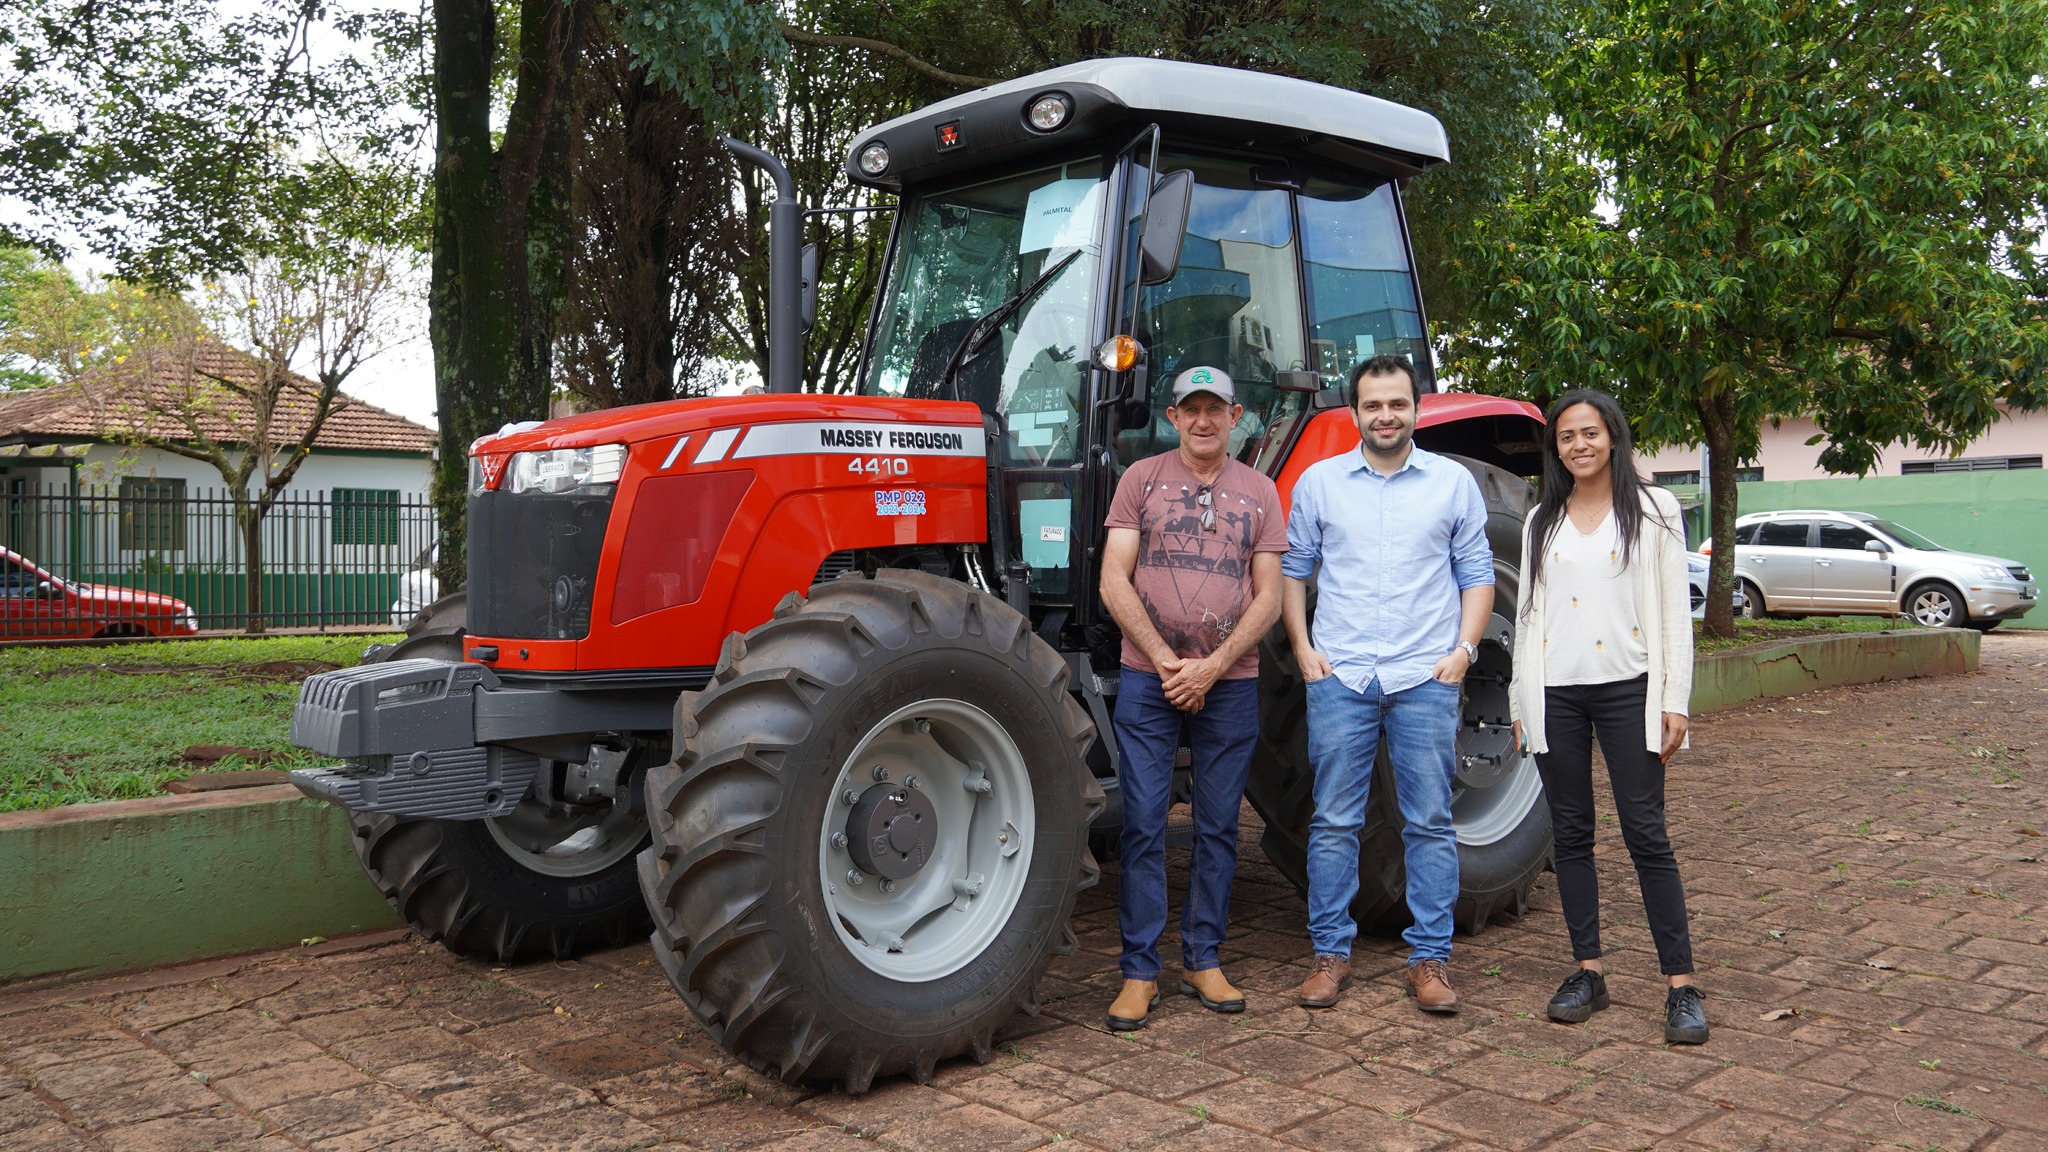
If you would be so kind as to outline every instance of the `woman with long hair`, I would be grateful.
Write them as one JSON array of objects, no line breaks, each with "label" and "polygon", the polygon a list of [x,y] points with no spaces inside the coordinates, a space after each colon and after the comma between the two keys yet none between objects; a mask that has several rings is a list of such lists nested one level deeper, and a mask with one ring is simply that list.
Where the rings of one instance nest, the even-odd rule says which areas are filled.
[{"label": "woman with long hair", "polygon": [[1514,653],[1511,711],[1517,745],[1535,754],[1552,816],[1558,889],[1577,967],[1547,1006],[1550,1019],[1577,1024],[1609,1004],[1601,958],[1591,754],[1596,736],[1605,761],[1625,844],[1634,864],[1661,969],[1667,980],[1666,1042],[1696,1044],[1707,1040],[1708,1026],[1693,970],[1684,891],[1665,825],[1665,762],[1686,743],[1693,650],[1682,521],[1676,499],[1637,473],[1628,424],[1616,400],[1596,390],[1564,394],[1547,411],[1543,485],[1538,507],[1525,524],[1523,546],[1527,567]]}]

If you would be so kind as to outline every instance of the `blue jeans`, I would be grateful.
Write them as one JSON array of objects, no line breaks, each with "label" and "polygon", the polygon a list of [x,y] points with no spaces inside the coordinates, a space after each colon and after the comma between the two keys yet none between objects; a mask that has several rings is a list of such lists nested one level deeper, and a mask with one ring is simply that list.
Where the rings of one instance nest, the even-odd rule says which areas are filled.
[{"label": "blue jeans", "polygon": [[1349,909],[1359,889],[1360,834],[1365,824],[1376,756],[1382,730],[1388,741],[1398,807],[1402,816],[1407,899],[1414,923],[1403,935],[1411,948],[1410,963],[1448,958],[1460,885],[1458,852],[1451,811],[1456,735],[1460,717],[1460,688],[1433,679],[1393,694],[1382,693],[1376,678],[1355,692],[1333,675],[1307,684],[1309,755],[1315,773],[1314,805],[1308,844],[1309,930],[1315,954],[1348,957],[1358,929]]},{"label": "blue jeans", "polygon": [[1167,888],[1164,859],[1166,821],[1172,798],[1173,764],[1184,720],[1188,726],[1192,765],[1192,811],[1194,826],[1187,893],[1181,924],[1184,970],[1195,971],[1219,967],[1218,952],[1226,934],[1230,894],[1238,858],[1239,812],[1257,729],[1257,679],[1217,680],[1198,714],[1184,713],[1165,699],[1160,676],[1125,667],[1121,671],[1114,721],[1120,756],[1120,782],[1124,806],[1119,903],[1124,977],[1154,981],[1162,970],[1158,947],[1167,919]]}]

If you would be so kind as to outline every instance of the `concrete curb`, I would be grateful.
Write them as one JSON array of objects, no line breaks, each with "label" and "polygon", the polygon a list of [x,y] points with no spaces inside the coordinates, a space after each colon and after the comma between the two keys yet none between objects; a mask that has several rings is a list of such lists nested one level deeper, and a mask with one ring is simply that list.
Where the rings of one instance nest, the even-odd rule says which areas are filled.
[{"label": "concrete curb", "polygon": [[84,978],[157,964],[295,945],[303,939],[393,927],[399,921],[362,873],[350,847],[348,823],[337,808],[303,798],[290,784],[233,791],[110,802],[0,815],[0,913],[0,983],[39,977]]},{"label": "concrete curb", "polygon": [[1979,666],[1981,634],[1969,629],[1914,629],[1810,637],[1770,642],[1696,658],[1691,703],[1692,714],[1701,714],[1765,698],[1788,696],[1833,686],[1972,672]]},{"label": "concrete curb", "polygon": [[[400,926],[394,914],[363,876],[349,845],[348,823],[336,808],[306,799],[288,784],[232,791],[92,804],[0,815],[0,876],[25,879],[0,887],[0,985],[66,983],[144,967],[295,945],[308,936],[333,937]],[[1691,705],[1694,714],[1842,684],[1968,672],[1978,667],[1980,635],[1963,629],[1859,633],[1771,642],[1698,659]]]}]

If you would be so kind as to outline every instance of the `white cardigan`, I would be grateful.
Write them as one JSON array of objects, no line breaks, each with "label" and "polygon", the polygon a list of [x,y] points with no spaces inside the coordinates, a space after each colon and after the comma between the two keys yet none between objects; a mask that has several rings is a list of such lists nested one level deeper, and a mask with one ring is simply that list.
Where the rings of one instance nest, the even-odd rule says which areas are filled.
[{"label": "white cardigan", "polygon": [[[1662,712],[1688,714],[1693,668],[1693,636],[1681,513],[1675,496],[1659,486],[1644,489],[1644,522],[1631,565],[1634,571],[1638,618],[1645,623],[1644,636],[1649,670],[1645,722],[1646,747],[1652,752],[1662,751]],[[1544,639],[1546,629],[1545,592],[1540,579],[1521,588],[1523,610],[1516,621],[1509,717],[1522,725],[1525,743],[1532,752],[1548,752],[1544,723],[1545,714]],[[1531,522],[1524,522],[1522,541],[1525,572],[1531,555]]]}]

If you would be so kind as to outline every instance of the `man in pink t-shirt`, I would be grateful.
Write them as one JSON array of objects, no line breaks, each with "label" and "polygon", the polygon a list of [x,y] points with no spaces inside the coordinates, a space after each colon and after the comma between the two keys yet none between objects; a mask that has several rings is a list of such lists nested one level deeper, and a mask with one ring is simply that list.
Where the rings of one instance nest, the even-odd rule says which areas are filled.
[{"label": "man in pink t-shirt", "polygon": [[1192,757],[1194,834],[1188,895],[1182,916],[1183,991],[1218,1012],[1242,1012],[1245,998],[1223,976],[1218,965],[1237,859],[1238,815],[1257,728],[1257,643],[1278,618],[1280,604],[1280,558],[1287,548],[1285,520],[1272,479],[1229,457],[1230,432],[1244,411],[1235,401],[1233,380],[1219,368],[1193,367],[1175,377],[1167,416],[1180,436],[1177,449],[1139,461],[1124,473],[1111,506],[1101,582],[1101,598],[1124,632],[1114,723],[1124,812],[1120,893],[1123,987],[1106,1015],[1107,1027],[1122,1032],[1142,1027],[1157,999],[1161,963],[1157,946],[1166,924],[1165,823],[1172,796],[1173,763],[1185,722]]}]

